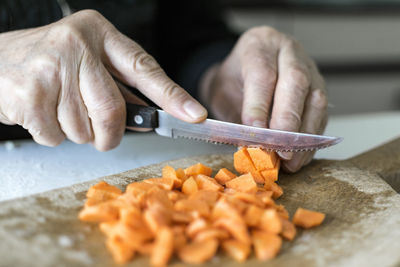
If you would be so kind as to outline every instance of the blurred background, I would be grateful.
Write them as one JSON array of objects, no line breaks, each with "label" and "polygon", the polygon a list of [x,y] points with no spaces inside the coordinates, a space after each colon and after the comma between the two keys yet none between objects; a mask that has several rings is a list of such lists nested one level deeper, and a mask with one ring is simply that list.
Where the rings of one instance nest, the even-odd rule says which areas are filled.
[{"label": "blurred background", "polygon": [[326,80],[329,97],[329,114],[338,115],[384,111],[400,110],[400,0],[390,0],[258,0],[223,0],[226,10],[226,16],[232,29],[240,33],[253,26],[262,25],[268,25],[293,36],[303,44],[306,50],[317,62]]}]

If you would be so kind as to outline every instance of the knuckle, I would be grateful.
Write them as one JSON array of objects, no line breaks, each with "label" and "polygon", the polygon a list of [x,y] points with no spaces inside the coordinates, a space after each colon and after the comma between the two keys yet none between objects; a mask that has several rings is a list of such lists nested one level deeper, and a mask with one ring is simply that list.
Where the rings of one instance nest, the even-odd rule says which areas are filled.
[{"label": "knuckle", "polygon": [[311,104],[314,108],[318,110],[323,111],[327,110],[328,104],[328,99],[324,91],[319,89],[317,89],[313,91],[311,98]]},{"label": "knuckle", "polygon": [[52,84],[57,81],[59,74],[60,64],[59,59],[58,57],[47,54],[43,54],[43,55],[38,56],[31,60],[30,63],[30,71],[32,72],[33,76],[33,77],[37,77],[38,80],[43,80],[41,79],[46,78],[46,82],[50,82],[50,84]]},{"label": "knuckle", "polygon": [[78,17],[79,19],[90,20],[88,21],[97,20],[105,20],[104,16],[99,12],[95,10],[91,9],[86,9],[75,13],[73,16]]},{"label": "knuckle", "polygon": [[245,34],[251,35],[255,35],[260,36],[258,35],[264,36],[277,35],[282,34],[275,29],[269,26],[263,25],[264,26],[260,26],[254,27],[248,30]]},{"label": "knuckle", "polygon": [[140,48],[137,52],[133,53],[132,58],[132,66],[134,71],[140,73],[149,73],[158,72],[160,68],[159,65],[155,59],[150,55]]},{"label": "knuckle", "polygon": [[58,24],[52,28],[52,34],[53,42],[59,45],[64,46],[69,46],[78,44],[86,44],[86,39],[84,33],[80,30],[78,26],[73,23],[60,23],[62,24]]}]

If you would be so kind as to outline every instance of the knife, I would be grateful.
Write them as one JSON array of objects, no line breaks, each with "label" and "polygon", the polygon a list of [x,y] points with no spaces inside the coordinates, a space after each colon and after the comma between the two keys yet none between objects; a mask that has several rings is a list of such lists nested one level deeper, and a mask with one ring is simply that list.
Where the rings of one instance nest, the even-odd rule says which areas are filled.
[{"label": "knife", "polygon": [[237,146],[260,147],[268,150],[289,152],[310,151],[325,148],[341,142],[344,138],[292,132],[255,127],[220,121],[211,119],[207,119],[200,123],[188,123],[174,117],[163,111],[153,107],[137,105],[127,103],[127,126],[143,128],[153,128],[158,135],[174,138],[180,138],[178,137],[200,140],[215,143],[228,144]]}]

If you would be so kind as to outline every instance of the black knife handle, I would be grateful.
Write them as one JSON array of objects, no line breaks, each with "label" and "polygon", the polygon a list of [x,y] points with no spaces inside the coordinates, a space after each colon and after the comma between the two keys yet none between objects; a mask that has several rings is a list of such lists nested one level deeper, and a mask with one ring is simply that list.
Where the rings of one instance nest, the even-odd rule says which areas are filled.
[{"label": "black knife handle", "polygon": [[158,116],[157,109],[153,107],[133,104],[128,103],[126,104],[127,116],[127,123],[126,125],[131,127],[146,128],[153,128],[153,129],[158,127]]}]

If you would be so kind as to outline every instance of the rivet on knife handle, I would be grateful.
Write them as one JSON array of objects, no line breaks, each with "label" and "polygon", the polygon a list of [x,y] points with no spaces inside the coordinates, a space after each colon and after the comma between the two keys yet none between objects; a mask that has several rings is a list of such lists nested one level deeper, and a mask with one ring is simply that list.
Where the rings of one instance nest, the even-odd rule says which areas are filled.
[{"label": "rivet on knife handle", "polygon": [[127,114],[127,126],[133,127],[144,128],[153,128],[153,129],[158,127],[158,116],[157,109],[153,107],[138,105],[128,103],[126,104]]}]

